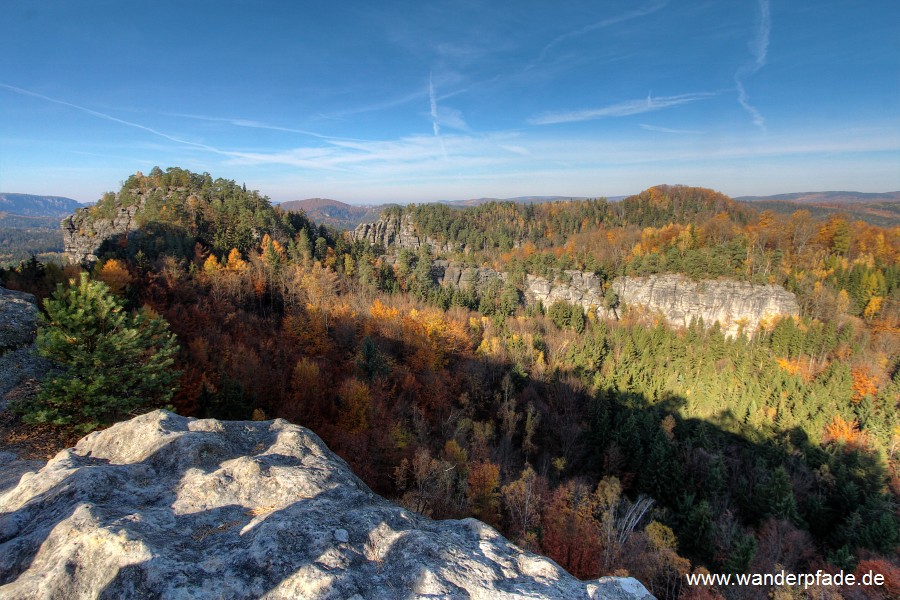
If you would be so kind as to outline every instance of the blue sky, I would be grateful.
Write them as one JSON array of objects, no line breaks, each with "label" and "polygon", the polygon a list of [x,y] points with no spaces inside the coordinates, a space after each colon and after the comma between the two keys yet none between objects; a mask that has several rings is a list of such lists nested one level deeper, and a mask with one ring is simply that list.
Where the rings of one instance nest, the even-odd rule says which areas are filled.
[{"label": "blue sky", "polygon": [[612,196],[633,193],[659,183],[707,186],[733,196],[833,189],[876,192],[900,190],[900,4],[895,0],[664,0],[381,2],[195,0],[140,2],[117,0],[3,0],[0,14],[0,191],[61,195],[92,202],[137,170],[175,166],[243,182],[279,201],[321,196],[355,203],[533,195]]}]

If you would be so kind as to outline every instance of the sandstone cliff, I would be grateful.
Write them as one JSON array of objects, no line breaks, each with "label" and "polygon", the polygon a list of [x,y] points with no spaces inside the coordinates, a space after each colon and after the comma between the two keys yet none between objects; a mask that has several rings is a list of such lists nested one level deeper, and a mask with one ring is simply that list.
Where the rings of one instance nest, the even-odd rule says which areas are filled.
[{"label": "sandstone cliff", "polygon": [[0,597],[93,598],[351,598],[541,598],[652,599],[636,580],[611,578],[581,583],[549,560],[520,550],[489,527],[475,520],[434,521],[396,506],[372,493],[312,432],[281,420],[262,422],[226,422],[188,419],[158,410],[92,434],[56,456],[38,474],[26,474],[15,488],[0,497]]},{"label": "sandstone cliff", "polygon": [[548,306],[559,300],[580,306],[586,311],[594,310],[599,317],[618,318],[624,308],[635,308],[661,317],[670,325],[676,327],[688,327],[692,320],[702,321],[708,327],[718,322],[726,336],[735,336],[742,330],[749,334],[754,333],[761,323],[779,317],[799,315],[799,306],[794,295],[780,286],[772,285],[761,285],[726,279],[695,281],[682,274],[660,274],[643,277],[622,277],[614,279],[609,285],[610,294],[605,294],[599,278],[595,274],[576,271],[565,271],[568,283],[551,282],[544,278],[529,275],[527,279],[526,298]]},{"label": "sandstone cliff", "polygon": [[728,279],[695,281],[681,274],[662,274],[645,277],[625,277],[614,280],[611,286],[621,304],[638,307],[651,313],[659,313],[671,326],[688,327],[692,319],[701,320],[708,326],[718,322],[727,336],[737,335],[740,330],[751,333],[755,332],[761,323],[779,317],[799,315],[799,307],[794,294],[777,285],[761,285]]},{"label": "sandstone cliff", "polygon": [[127,235],[137,227],[135,216],[143,204],[139,203],[117,208],[116,213],[110,218],[96,217],[91,207],[80,209],[70,216],[63,219],[60,225],[63,235],[64,253],[71,264],[96,262],[97,258],[95,253],[99,250],[103,243],[122,235]]},{"label": "sandstone cliff", "polygon": [[505,282],[506,274],[486,267],[477,267],[441,260],[433,261],[432,270],[432,276],[437,284],[465,290],[475,289],[480,290],[491,281],[497,279]]},{"label": "sandstone cliff", "polygon": [[416,250],[426,244],[433,253],[448,253],[457,250],[451,243],[441,243],[427,236],[421,236],[418,232],[411,214],[402,217],[392,214],[385,213],[377,221],[370,223],[363,223],[356,227],[350,234],[351,241],[363,240],[372,245],[388,248],[403,248]]},{"label": "sandstone cliff", "polygon": [[[599,317],[617,319],[625,309],[629,308],[660,316],[670,325],[676,327],[688,327],[692,320],[702,321],[708,327],[718,322],[726,336],[736,336],[741,330],[751,335],[758,329],[759,325],[776,317],[799,316],[799,306],[794,294],[777,285],[762,285],[727,279],[695,281],[681,274],[660,274],[643,277],[619,277],[606,284],[594,273],[573,270],[566,270],[561,281],[527,274],[523,291],[526,303],[534,305],[539,302],[546,308],[559,301],[582,307],[585,312],[594,311]],[[493,279],[506,280],[506,274],[486,267],[470,267],[444,261],[435,261],[432,271],[436,284],[464,289],[474,284],[478,290]]]}]

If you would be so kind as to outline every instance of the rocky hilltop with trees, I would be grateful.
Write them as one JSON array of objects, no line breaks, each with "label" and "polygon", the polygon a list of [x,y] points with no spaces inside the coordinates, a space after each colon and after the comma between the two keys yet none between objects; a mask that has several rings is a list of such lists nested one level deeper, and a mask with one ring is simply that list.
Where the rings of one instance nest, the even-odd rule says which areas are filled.
[{"label": "rocky hilltop with trees", "polygon": [[[430,205],[391,208],[383,217],[407,227],[403,244],[373,241],[312,223],[305,215],[282,213],[261,195],[231,181],[174,169],[135,175],[88,214],[96,222],[136,205],[133,228],[97,243],[93,263],[58,267],[31,261],[0,273],[6,285],[58,303],[89,289],[120,313],[127,330],[150,334],[144,358],[167,352],[177,379],[149,405],[126,409],[104,398],[132,398],[137,378],[124,377],[90,383],[101,408],[72,412],[66,421],[34,401],[18,405],[18,431],[106,427],[136,411],[169,406],[182,416],[216,420],[285,419],[313,430],[376,493],[415,513],[435,519],[475,518],[497,529],[522,548],[545,555],[582,580],[627,572],[658,598],[729,598],[735,590],[691,587],[684,580],[688,573],[878,571],[898,582],[900,448],[900,231],[832,215],[820,220],[801,210],[785,216],[740,205],[710,189],[660,185],[613,204],[601,199],[534,204],[490,203],[460,210]],[[747,299],[743,311],[759,315],[758,325],[732,316],[738,305],[718,302],[725,297]],[[879,598],[885,590],[842,589],[845,598]],[[77,383],[61,381],[41,388],[54,398]],[[742,598],[769,598],[771,589],[741,589]],[[691,305],[719,315],[693,317]],[[646,297],[640,302],[627,296],[635,289]],[[65,356],[54,358],[65,378]],[[690,296],[693,305],[670,303]]]}]

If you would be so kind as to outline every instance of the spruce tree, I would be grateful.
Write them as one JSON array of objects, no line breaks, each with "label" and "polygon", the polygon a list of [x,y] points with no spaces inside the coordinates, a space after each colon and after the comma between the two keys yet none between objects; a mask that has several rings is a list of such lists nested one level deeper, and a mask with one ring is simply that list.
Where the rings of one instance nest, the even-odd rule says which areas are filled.
[{"label": "spruce tree", "polygon": [[178,345],[165,320],[141,310],[131,314],[103,282],[90,280],[83,272],[79,281],[71,280],[68,286],[59,285],[53,295],[44,301],[46,313],[37,337],[37,347],[40,354],[58,364],[60,370],[43,381],[37,398],[20,407],[26,422],[77,426],[80,430],[88,431],[143,410],[166,405],[174,393],[180,373],[172,369]]}]

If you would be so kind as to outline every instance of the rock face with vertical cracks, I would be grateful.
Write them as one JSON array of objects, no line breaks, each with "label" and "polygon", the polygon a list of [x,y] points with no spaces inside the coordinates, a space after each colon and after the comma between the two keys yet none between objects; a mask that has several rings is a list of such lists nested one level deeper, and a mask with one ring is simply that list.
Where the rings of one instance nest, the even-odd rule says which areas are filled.
[{"label": "rock face with vertical cracks", "polygon": [[123,235],[127,235],[137,227],[136,216],[143,204],[142,203],[119,207],[111,218],[95,217],[91,208],[84,208],[80,209],[70,216],[63,219],[60,225],[63,235],[64,253],[70,264],[91,264],[97,261],[96,253],[106,241],[111,240]]},{"label": "rock face with vertical cracks", "polygon": [[350,240],[355,241],[364,241],[371,245],[380,246],[387,248],[403,248],[411,250],[417,250],[423,246],[428,246],[433,253],[448,253],[461,249],[449,242],[442,243],[430,237],[419,234],[411,214],[400,217],[396,215],[384,215],[376,221],[371,223],[363,223],[350,233]]},{"label": "rock face with vertical cracks", "polygon": [[718,322],[726,336],[735,336],[742,330],[749,333],[755,332],[759,325],[774,318],[799,315],[799,306],[794,294],[777,285],[762,285],[728,279],[695,281],[682,274],[662,274],[643,277],[622,277],[613,281],[612,288],[622,304],[640,307],[648,312],[661,314],[670,325],[688,327],[692,320],[702,320],[707,326]]},{"label": "rock face with vertical cracks", "polygon": [[473,519],[434,521],[399,507],[374,494],[310,431],[285,421],[235,422],[190,419],[158,410],[85,437],[73,448],[61,452],[39,472],[25,474],[17,486],[0,497],[0,598],[318,598],[485,598],[652,599],[635,579],[608,578],[581,583],[549,560],[520,550],[491,528]]},{"label": "rock face with vertical cracks", "polygon": [[625,307],[660,316],[672,327],[688,327],[693,319],[710,326],[718,322],[726,336],[736,336],[741,330],[752,335],[762,323],[776,318],[799,315],[799,306],[794,294],[777,285],[762,285],[728,279],[694,281],[683,274],[660,274],[641,277],[619,277],[611,281],[608,287],[612,294],[607,294],[600,278],[592,273],[577,271],[564,271],[568,282],[562,283],[531,275],[527,275],[525,295],[528,302],[540,302],[546,307],[559,300],[580,306],[586,311],[596,311],[597,316],[616,319]]}]

